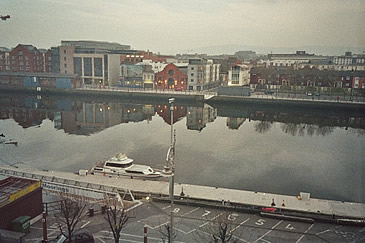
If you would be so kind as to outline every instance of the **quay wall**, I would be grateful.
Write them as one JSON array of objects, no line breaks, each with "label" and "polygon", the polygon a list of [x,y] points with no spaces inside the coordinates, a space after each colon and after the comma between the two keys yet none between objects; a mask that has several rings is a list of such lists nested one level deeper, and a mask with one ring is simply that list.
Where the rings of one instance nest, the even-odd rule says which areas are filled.
[{"label": "quay wall", "polygon": [[36,87],[18,87],[0,86],[0,92],[7,93],[28,93],[33,95],[58,96],[68,96],[81,98],[84,97],[88,98],[92,97],[96,99],[111,98],[141,101],[155,101],[167,103],[169,98],[174,97],[177,103],[205,103],[216,106],[223,105],[237,106],[244,105],[251,105],[275,108],[292,108],[297,109],[306,108],[304,109],[312,108],[325,111],[328,109],[336,109],[348,112],[365,113],[365,103],[347,102],[342,102],[311,100],[267,98],[244,97],[228,96],[214,96],[205,101],[203,94],[194,94],[181,92],[174,92],[148,91],[132,91],[112,89],[102,89],[98,90],[94,89],[68,89],[46,88],[42,87],[38,92]]},{"label": "quay wall", "polygon": [[[364,224],[365,212],[365,204],[353,202],[344,202],[329,200],[311,198],[309,197],[300,199],[296,196],[230,189],[197,185],[174,183],[174,195],[177,201],[186,201],[191,203],[198,202],[210,205],[220,203],[220,204],[233,206],[237,208],[259,210],[263,207],[274,207],[281,212],[290,212],[291,216],[294,212],[298,212],[297,216],[310,215],[320,215],[320,218],[327,219],[331,218],[332,220],[347,219],[359,220],[359,224]],[[85,189],[91,191],[95,191],[113,192],[118,193],[127,191],[135,195],[147,196],[155,198],[163,198],[168,199],[169,191],[169,182],[165,181],[134,179],[127,177],[112,177],[100,175],[91,175],[81,176],[77,174],[69,172],[51,171],[43,171],[33,168],[10,168],[0,167],[0,175],[37,179],[41,180],[42,184],[47,183],[56,183],[61,187]]]},{"label": "quay wall", "polygon": [[304,108],[313,107],[326,109],[335,107],[341,109],[359,109],[365,112],[365,104],[363,103],[338,102],[322,101],[314,100],[316,101],[308,100],[289,99],[263,98],[244,97],[224,96],[214,96],[213,98],[209,99],[206,103],[214,105],[221,105],[225,104],[226,105],[230,104],[235,105],[243,104],[250,105],[274,106],[281,107]]},{"label": "quay wall", "polygon": [[128,91],[105,89],[96,90],[94,89],[63,89],[47,88],[43,88],[39,91],[35,88],[15,87],[17,88],[0,86],[0,92],[13,93],[27,93],[35,95],[58,96],[90,97],[101,98],[118,98],[132,100],[145,100],[160,101],[167,102],[169,98],[174,97],[176,100],[176,102],[204,102],[204,95],[195,95],[189,94],[189,95],[177,93],[165,93],[157,91],[155,92],[132,91]]}]

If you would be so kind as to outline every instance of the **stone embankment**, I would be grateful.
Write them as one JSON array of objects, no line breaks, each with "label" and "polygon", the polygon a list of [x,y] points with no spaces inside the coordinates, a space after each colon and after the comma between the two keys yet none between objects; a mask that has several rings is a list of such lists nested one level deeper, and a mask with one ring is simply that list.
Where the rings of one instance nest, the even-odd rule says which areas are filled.
[{"label": "stone embankment", "polygon": [[[209,205],[214,206],[221,205],[228,208],[240,209],[248,211],[266,213],[274,217],[280,217],[282,214],[284,217],[303,218],[310,220],[315,219],[324,221],[341,223],[341,222],[363,225],[365,217],[365,204],[360,203],[318,199],[308,197],[308,194],[302,194],[302,197],[261,192],[248,191],[197,185],[174,183],[174,194],[176,203],[184,203]],[[132,179],[128,177],[111,177],[100,175],[86,175],[82,176],[71,172],[43,171],[31,168],[12,168],[0,167],[0,174],[41,180],[43,185],[47,185],[48,190],[62,191],[66,190],[71,192],[91,194],[91,192],[99,194],[105,192],[111,193],[128,192],[137,197],[145,197],[156,198],[162,200],[168,200],[169,192],[169,183],[163,180],[158,181],[137,179]]]}]

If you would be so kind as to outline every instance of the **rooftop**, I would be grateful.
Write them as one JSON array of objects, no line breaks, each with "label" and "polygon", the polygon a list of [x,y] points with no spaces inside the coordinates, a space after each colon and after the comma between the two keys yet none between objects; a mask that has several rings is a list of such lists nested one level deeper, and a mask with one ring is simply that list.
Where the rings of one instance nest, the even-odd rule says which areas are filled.
[{"label": "rooftop", "polygon": [[[10,176],[5,178],[0,181],[0,207],[1,207],[15,200],[28,192],[32,191],[31,189],[24,191],[23,190],[27,188],[33,184],[38,183],[38,187],[40,187],[39,181],[32,180],[15,177]],[[20,193],[20,191],[23,191],[23,193]],[[37,186],[34,187],[37,188]]]}]

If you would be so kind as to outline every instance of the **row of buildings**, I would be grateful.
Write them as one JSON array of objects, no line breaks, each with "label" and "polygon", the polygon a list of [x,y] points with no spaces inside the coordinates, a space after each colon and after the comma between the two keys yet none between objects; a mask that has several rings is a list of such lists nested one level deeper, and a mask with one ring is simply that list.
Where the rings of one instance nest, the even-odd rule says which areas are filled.
[{"label": "row of buildings", "polygon": [[[365,54],[354,54],[347,52],[342,56],[325,56],[309,54],[304,51],[298,51],[294,54],[270,54],[266,56],[260,56],[251,51],[240,51],[232,55],[211,56],[194,54],[180,54],[173,56],[155,54],[149,51],[132,50],[130,46],[116,43],[93,41],[61,41],[61,45],[47,50],[28,45],[19,45],[12,49],[0,48],[0,78],[2,84],[6,84],[7,80],[16,73],[20,73],[24,76],[36,76],[40,73],[50,73],[43,76],[43,80],[48,77],[58,81],[63,77],[73,77],[67,85],[57,85],[61,87],[70,87],[91,86],[96,87],[115,86],[132,88],[155,89],[172,89],[177,91],[190,90],[200,91],[220,86],[249,86],[253,88],[277,88],[282,86],[321,87],[365,88]],[[57,86],[55,82],[50,82],[53,86]]]}]

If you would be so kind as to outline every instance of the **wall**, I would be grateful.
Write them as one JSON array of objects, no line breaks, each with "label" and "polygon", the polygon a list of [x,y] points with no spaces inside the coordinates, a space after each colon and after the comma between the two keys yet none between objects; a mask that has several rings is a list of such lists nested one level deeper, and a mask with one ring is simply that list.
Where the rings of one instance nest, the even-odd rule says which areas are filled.
[{"label": "wall", "polygon": [[118,54],[109,54],[108,57],[108,62],[109,72],[108,70],[109,76],[109,85],[113,86],[117,86],[119,81],[120,67],[120,55]]},{"label": "wall", "polygon": [[219,86],[218,89],[218,96],[222,95],[231,96],[250,96],[250,88],[245,86],[246,87],[235,87]]},{"label": "wall", "polygon": [[43,189],[39,188],[34,191],[29,193],[24,196],[5,206],[0,209],[1,220],[0,221],[0,229],[12,230],[11,222],[18,217],[23,216],[30,216],[33,218],[39,215],[43,212],[42,197],[42,190]]}]

